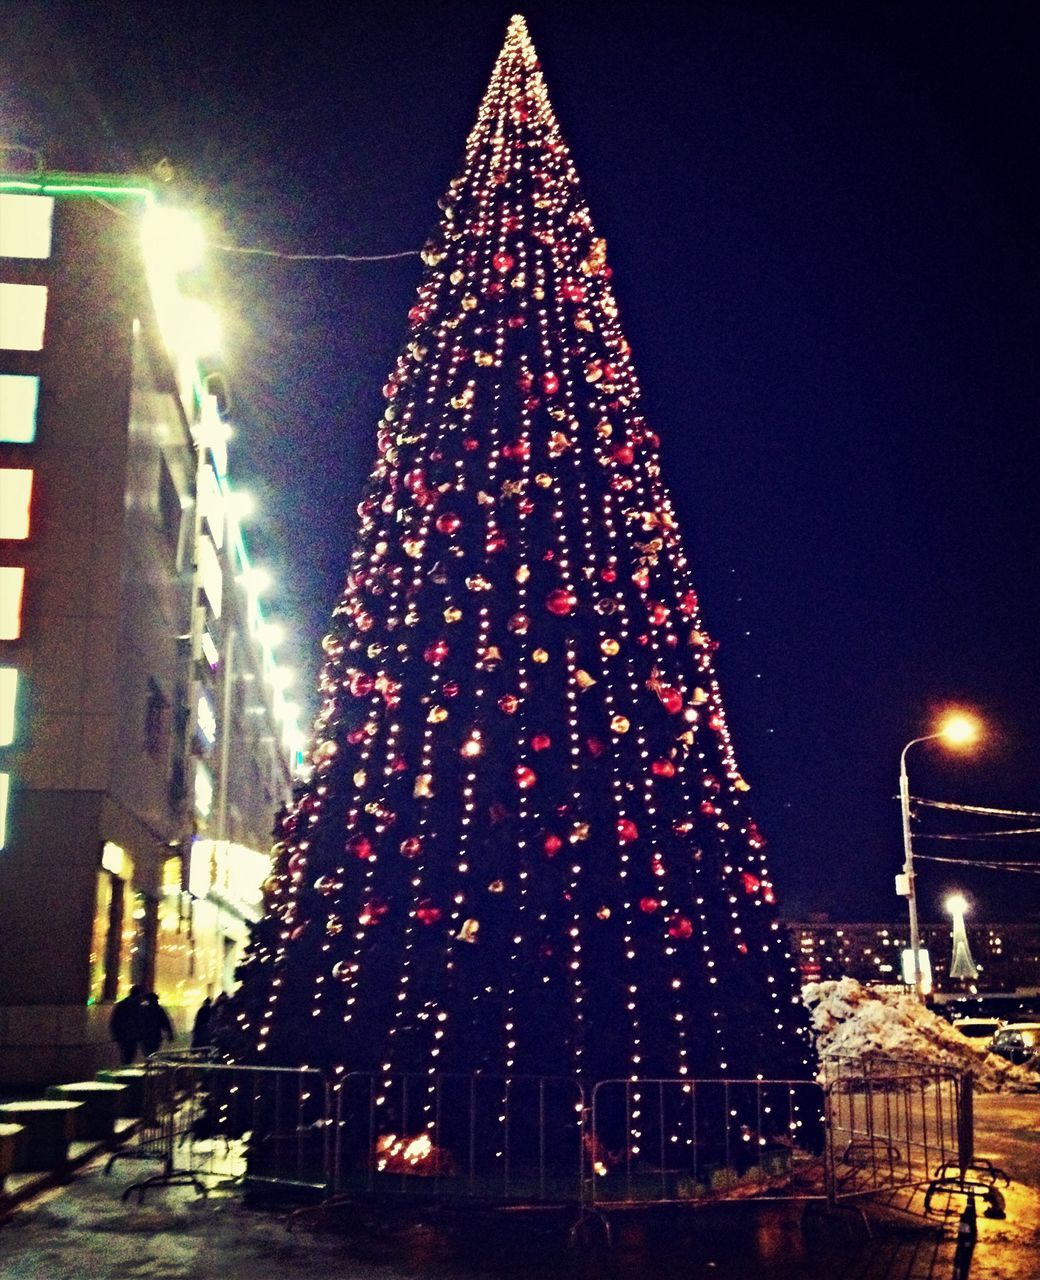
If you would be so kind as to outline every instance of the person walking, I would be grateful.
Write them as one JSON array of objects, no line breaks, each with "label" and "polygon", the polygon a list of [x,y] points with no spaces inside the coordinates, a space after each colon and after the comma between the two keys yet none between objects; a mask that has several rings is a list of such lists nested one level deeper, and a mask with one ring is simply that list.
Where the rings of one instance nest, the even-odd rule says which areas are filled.
[{"label": "person walking", "polygon": [[164,1038],[172,1042],[175,1037],[173,1026],[167,1014],[160,1004],[156,992],[149,992],[144,995],[141,1010],[141,1030],[140,1039],[142,1051],[146,1057],[158,1051]]},{"label": "person walking", "polygon": [[206,1049],[212,1042],[210,1032],[210,1026],[213,1004],[211,998],[207,996],[198,1010],[194,1019],[191,1042],[191,1049]]},{"label": "person walking", "polygon": [[109,1022],[111,1038],[118,1044],[122,1065],[130,1065],[135,1059],[142,1039],[143,1023],[143,992],[139,986],[133,984],[125,997],[114,1004]]}]

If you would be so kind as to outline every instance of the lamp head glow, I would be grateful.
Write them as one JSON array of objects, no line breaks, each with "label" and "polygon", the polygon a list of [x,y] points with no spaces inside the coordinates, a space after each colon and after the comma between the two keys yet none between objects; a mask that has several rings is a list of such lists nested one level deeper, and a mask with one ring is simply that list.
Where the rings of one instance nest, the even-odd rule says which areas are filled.
[{"label": "lamp head glow", "polygon": [[176,272],[189,272],[202,264],[205,247],[205,237],[201,224],[191,213],[175,207],[151,204],[142,217],[141,233],[144,249],[149,258],[167,263]]},{"label": "lamp head glow", "polygon": [[979,738],[980,727],[977,720],[962,713],[951,713],[944,720],[940,726],[939,733],[948,744],[954,746],[969,746]]},{"label": "lamp head glow", "polygon": [[966,898],[963,894],[958,892],[948,895],[944,901],[944,908],[949,915],[956,916],[962,916],[968,912],[969,908],[969,904]]},{"label": "lamp head glow", "polygon": [[267,569],[257,566],[250,566],[242,573],[241,580],[251,594],[259,595],[270,590],[273,585],[273,579],[271,574]]},{"label": "lamp head glow", "polygon": [[253,494],[249,491],[236,489],[228,489],[225,499],[229,513],[238,521],[247,520],[254,515],[257,509],[257,503]]}]

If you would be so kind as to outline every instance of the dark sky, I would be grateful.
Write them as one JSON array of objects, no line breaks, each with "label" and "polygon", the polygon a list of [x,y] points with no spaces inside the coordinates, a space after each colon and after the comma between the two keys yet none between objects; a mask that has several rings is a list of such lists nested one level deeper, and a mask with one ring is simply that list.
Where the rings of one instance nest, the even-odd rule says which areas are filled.
[{"label": "dark sky", "polygon": [[[911,789],[924,796],[1040,810],[1040,611],[1037,604],[1037,145],[1040,18],[1033,3],[704,2],[690,6],[529,3],[524,10],[599,231],[607,237],[617,295],[694,565],[737,745],[789,915],[822,909],[836,918],[895,918],[903,909],[890,888],[901,858],[896,788],[899,750],[949,700],[977,708],[992,728],[984,749],[957,759],[931,744],[913,748]],[[0,0],[0,138],[41,147],[52,168],[138,172],[165,155],[177,169],[176,192],[203,210],[215,239],[300,250],[382,253],[419,247],[437,217],[436,200],[454,172],[514,4],[465,4],[65,3]],[[250,542],[282,584],[273,606],[300,629],[297,662],[307,688],[348,555],[359,489],[372,461],[381,385],[401,343],[420,263],[292,264],[215,255],[213,278],[225,315],[238,430],[232,471],[262,502]],[[922,912],[936,918],[943,889],[966,886],[980,919],[1040,913],[1040,878],[922,867]],[[933,845],[941,853],[1040,855],[1034,842]]]}]

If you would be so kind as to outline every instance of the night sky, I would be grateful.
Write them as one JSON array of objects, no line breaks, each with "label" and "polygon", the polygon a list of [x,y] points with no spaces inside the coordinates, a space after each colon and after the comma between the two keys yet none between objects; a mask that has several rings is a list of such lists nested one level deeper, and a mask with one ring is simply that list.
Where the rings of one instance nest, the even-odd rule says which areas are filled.
[{"label": "night sky", "polygon": [[[896,789],[899,751],[949,701],[978,710],[991,726],[986,744],[969,757],[925,743],[911,753],[911,790],[941,799],[1040,811],[1040,613],[1037,602],[1037,154],[1040,21],[1035,4],[705,2],[690,6],[527,3],[524,12],[599,232],[607,238],[617,296],[695,571],[736,745],[788,916],[823,910],[836,919],[902,917],[891,883],[902,857]],[[436,201],[455,171],[514,4],[447,4],[83,3],[0,1],[0,140],[37,146],[52,169],[140,173],[166,156],[178,175],[170,193],[201,210],[213,241],[305,251],[379,254],[419,248],[438,218]],[[403,340],[420,261],[297,264],[212,253],[212,286],[225,319],[227,364],[234,395],[233,477],[260,499],[249,543],[278,579],[271,610],[298,628],[296,692],[310,701],[322,635],[347,562],[360,487],[372,463],[382,384]],[[949,886],[967,888],[978,920],[1040,916],[1040,878],[922,865],[921,911],[933,919]],[[930,844],[943,854],[1038,857],[1040,836],[1015,841]],[[928,814],[927,831],[970,829]]]}]

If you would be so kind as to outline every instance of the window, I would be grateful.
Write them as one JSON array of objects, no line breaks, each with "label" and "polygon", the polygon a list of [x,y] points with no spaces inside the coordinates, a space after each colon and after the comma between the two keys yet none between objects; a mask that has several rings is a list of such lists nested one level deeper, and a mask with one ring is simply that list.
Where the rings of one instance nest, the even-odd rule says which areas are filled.
[{"label": "window", "polygon": [[35,376],[4,373],[0,375],[0,442],[21,444],[32,443],[36,435],[39,388],[39,378]]},{"label": "window", "polygon": [[218,620],[221,616],[222,604],[223,577],[217,552],[210,538],[203,536],[199,543],[199,565],[202,588],[214,617]]},{"label": "window", "polygon": [[24,194],[5,193],[0,195],[0,257],[44,259],[50,257],[54,203],[53,197]]},{"label": "window", "polygon": [[10,794],[10,773],[0,772],[0,849],[5,848],[7,843],[7,817]]},{"label": "window", "polygon": [[156,681],[150,677],[148,681],[148,694],[145,712],[144,743],[146,751],[152,758],[163,758],[166,754],[169,742],[169,730],[168,713],[170,705]]},{"label": "window", "polygon": [[18,676],[18,670],[13,667],[2,666],[0,670],[0,747],[10,746],[14,742],[16,726],[16,707]]},{"label": "window", "polygon": [[25,540],[29,535],[31,494],[32,490],[33,470],[29,468],[0,468],[0,539]]},{"label": "window", "polygon": [[183,509],[179,493],[165,458],[161,458],[158,495],[159,516],[163,532],[173,555],[177,556],[180,546]]},{"label": "window", "polygon": [[25,573],[24,567],[14,567],[2,566],[0,570],[0,640],[15,640],[21,636],[21,615]]},{"label": "window", "polygon": [[47,287],[41,285],[0,283],[0,349],[34,351],[41,350],[43,346],[47,301]]}]

